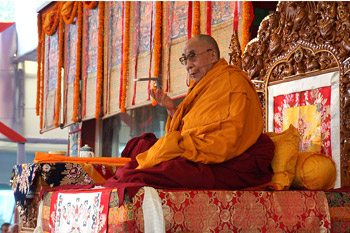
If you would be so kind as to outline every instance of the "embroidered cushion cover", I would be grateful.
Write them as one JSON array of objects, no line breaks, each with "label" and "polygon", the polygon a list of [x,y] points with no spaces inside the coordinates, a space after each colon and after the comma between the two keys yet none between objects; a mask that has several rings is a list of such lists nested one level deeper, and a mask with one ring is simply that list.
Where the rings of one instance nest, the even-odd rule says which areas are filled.
[{"label": "embroidered cushion cover", "polygon": [[271,139],[274,143],[275,149],[274,157],[271,163],[272,168],[274,172],[274,174],[271,182],[276,184],[278,186],[278,190],[284,190],[289,188],[294,178],[295,172],[295,167],[299,150],[299,144],[300,136],[297,129],[291,124],[288,129],[280,133],[270,132],[266,133]]}]

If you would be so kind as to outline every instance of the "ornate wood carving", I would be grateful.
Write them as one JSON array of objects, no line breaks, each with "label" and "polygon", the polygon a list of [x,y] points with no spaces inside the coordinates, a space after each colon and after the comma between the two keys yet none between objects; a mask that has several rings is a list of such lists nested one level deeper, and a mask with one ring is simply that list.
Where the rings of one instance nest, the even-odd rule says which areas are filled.
[{"label": "ornate wood carving", "polygon": [[[243,68],[254,82],[262,82],[266,86],[275,81],[281,81],[288,77],[300,78],[305,74],[317,71],[326,70],[330,68],[338,68],[340,75],[340,104],[341,160],[341,180],[342,186],[350,185],[350,90],[350,83],[349,79],[350,65],[350,2],[329,2],[323,1],[315,2],[301,1],[289,2],[281,1],[277,6],[277,11],[265,18],[260,25],[257,37],[248,43],[243,55]],[[266,88],[264,87],[258,90],[263,103],[265,102]]]},{"label": "ornate wood carving", "polygon": [[229,64],[235,65],[241,68],[242,68],[242,53],[240,44],[238,39],[238,35],[237,31],[234,31],[232,35],[230,44],[229,48],[231,52],[229,54],[230,57]]}]

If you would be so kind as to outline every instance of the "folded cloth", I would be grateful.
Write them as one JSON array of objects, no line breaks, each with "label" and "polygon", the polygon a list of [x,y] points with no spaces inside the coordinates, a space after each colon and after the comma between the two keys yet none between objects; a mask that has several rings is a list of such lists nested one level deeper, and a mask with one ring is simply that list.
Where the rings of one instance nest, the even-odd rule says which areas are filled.
[{"label": "folded cloth", "polygon": [[113,187],[118,188],[118,192],[119,200],[123,200],[124,190],[126,189],[130,199],[134,196],[140,187],[145,186],[149,186],[157,188],[176,189],[215,189],[234,190],[261,185],[271,181],[273,172],[270,164],[274,154],[274,145],[270,138],[266,135],[262,134],[254,145],[241,155],[223,163],[211,164],[196,163],[180,157],[167,161],[161,163],[154,167],[138,169],[135,168],[138,166],[137,160],[133,159],[124,166],[118,169],[115,177],[109,179],[103,186],[108,187]]},{"label": "folded cloth", "polygon": [[124,149],[121,154],[121,157],[125,157],[133,159],[135,159],[138,154],[142,153],[147,150],[158,140],[154,134],[152,133],[145,133],[138,137],[135,137],[128,141],[125,148]]},{"label": "folded cloth", "polygon": [[51,154],[40,152],[36,152],[35,159],[34,157],[33,163],[55,163],[59,162],[76,163],[100,164],[112,164],[118,166],[122,166],[126,164],[126,163],[130,161],[130,158],[112,157],[93,157],[87,158],[83,157],[79,158],[75,157],[70,157],[59,155]]},{"label": "folded cloth", "polygon": [[144,232],[147,233],[165,233],[165,223],[162,205],[162,202],[159,196],[157,191],[154,188],[150,187],[144,187],[144,197],[142,207],[144,219]]}]

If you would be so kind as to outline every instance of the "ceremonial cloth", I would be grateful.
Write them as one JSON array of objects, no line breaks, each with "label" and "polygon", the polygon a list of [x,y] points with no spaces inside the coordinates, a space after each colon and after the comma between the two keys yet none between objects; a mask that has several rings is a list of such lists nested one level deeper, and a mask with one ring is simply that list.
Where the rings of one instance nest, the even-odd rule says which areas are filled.
[{"label": "ceremonial cloth", "polygon": [[228,65],[224,59],[220,59],[213,67],[198,83],[190,87],[187,96],[178,107],[172,119],[168,118],[166,129],[166,135],[158,140],[150,149],[138,155],[136,158],[139,164],[138,168],[145,168],[152,167],[163,162],[179,157],[185,158],[187,160],[206,164],[221,163],[227,161],[240,155],[255,143],[262,132],[263,126],[262,109],[254,86],[247,76],[246,73],[236,66]]}]

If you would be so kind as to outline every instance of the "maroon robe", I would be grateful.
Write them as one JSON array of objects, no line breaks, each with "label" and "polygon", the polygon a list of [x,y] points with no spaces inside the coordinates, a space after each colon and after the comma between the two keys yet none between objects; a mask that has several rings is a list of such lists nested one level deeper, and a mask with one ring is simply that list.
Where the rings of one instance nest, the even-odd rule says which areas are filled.
[{"label": "maroon robe", "polygon": [[108,187],[115,187],[119,189],[118,194],[119,200],[123,200],[124,191],[126,188],[130,199],[134,196],[140,187],[145,186],[149,186],[157,188],[174,189],[193,189],[198,190],[209,189],[234,190],[261,185],[271,181],[273,174],[271,163],[274,153],[274,145],[270,138],[266,135],[262,134],[254,145],[241,155],[223,163],[213,164],[205,164],[192,162],[180,157],[176,158],[172,160],[163,162],[154,167],[142,169],[135,169],[138,165],[137,161],[135,158],[137,154],[146,150],[155,143],[153,136],[147,136],[143,135],[135,139],[127,145],[123,152],[124,157],[130,157],[133,159],[122,167],[117,170],[115,177],[109,179],[103,186]]}]

